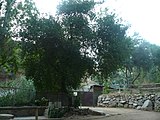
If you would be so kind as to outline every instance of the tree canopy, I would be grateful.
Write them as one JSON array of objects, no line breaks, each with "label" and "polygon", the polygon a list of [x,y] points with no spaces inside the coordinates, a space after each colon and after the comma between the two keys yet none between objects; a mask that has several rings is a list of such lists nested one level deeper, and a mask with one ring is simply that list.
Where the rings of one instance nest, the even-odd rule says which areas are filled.
[{"label": "tree canopy", "polygon": [[130,38],[126,36],[126,34],[127,26],[124,26],[124,25],[117,22],[116,21],[115,16],[114,14],[108,15],[108,14],[103,17],[98,19],[97,20],[97,32],[96,30],[97,38],[96,42],[97,46],[97,52],[98,70],[103,76],[107,78],[111,73],[115,71],[119,68],[121,68],[124,64],[125,59],[129,58],[132,50],[132,42]]},{"label": "tree canopy", "polygon": [[31,19],[30,24],[28,23],[26,24],[28,27],[25,31],[23,43],[23,49],[25,53],[25,60],[26,76],[34,79],[35,84],[37,88],[38,89],[43,90],[47,88],[47,90],[52,90],[56,92],[58,91],[65,92],[70,88],[76,88],[79,84],[84,75],[87,71],[89,69],[91,69],[92,63],[92,61],[88,58],[81,55],[81,53],[77,47],[77,46],[67,41],[64,35],[64,30],[63,32],[62,28],[59,23],[58,23],[51,17],[49,18],[37,18],[37,20],[33,21]]},{"label": "tree canopy", "polygon": [[12,40],[15,34],[17,25],[16,27],[17,20],[16,16],[18,15],[18,9],[17,7],[18,5],[15,0],[1,0],[0,3],[0,37],[0,72],[6,74],[10,73],[14,73],[18,70],[18,66],[20,63],[19,59],[20,51],[18,42]]},{"label": "tree canopy", "polygon": [[17,7],[17,16],[18,21],[16,23],[20,29],[16,33],[14,38],[20,39],[25,71],[27,77],[33,79],[37,90],[51,90],[55,92],[66,92],[70,90],[75,89],[80,85],[82,79],[86,77],[91,75],[95,75],[99,76],[104,79],[108,78],[109,75],[125,65],[124,61],[129,58],[132,50],[132,43],[131,38],[127,37],[126,32],[128,27],[120,23],[114,14],[110,14],[106,11],[101,13],[102,17],[95,13],[94,8],[97,3],[92,0],[66,0],[62,1],[58,7],[56,16],[55,17],[47,15],[43,16],[39,13],[34,4],[31,0],[25,0],[25,3],[19,3]]}]

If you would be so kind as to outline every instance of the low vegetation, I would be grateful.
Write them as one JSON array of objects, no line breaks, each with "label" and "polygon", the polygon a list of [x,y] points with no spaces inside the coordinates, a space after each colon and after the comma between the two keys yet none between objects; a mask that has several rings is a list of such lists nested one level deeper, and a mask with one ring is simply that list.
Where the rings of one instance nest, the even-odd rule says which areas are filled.
[{"label": "low vegetation", "polygon": [[35,96],[35,90],[34,85],[32,80],[28,80],[23,76],[19,77],[21,78],[17,78],[17,79],[10,82],[5,83],[5,86],[1,86],[0,91],[0,106],[19,106],[30,105],[34,104]]}]

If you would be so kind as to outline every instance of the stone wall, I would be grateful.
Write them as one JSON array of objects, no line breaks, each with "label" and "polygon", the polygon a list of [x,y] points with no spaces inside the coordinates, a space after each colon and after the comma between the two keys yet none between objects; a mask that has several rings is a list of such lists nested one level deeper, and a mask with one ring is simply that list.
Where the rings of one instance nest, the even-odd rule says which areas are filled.
[{"label": "stone wall", "polygon": [[132,108],[140,110],[158,111],[160,112],[160,94],[132,94],[116,93],[113,93],[109,94],[103,94],[98,97],[98,99],[97,106],[110,107],[117,107]]}]

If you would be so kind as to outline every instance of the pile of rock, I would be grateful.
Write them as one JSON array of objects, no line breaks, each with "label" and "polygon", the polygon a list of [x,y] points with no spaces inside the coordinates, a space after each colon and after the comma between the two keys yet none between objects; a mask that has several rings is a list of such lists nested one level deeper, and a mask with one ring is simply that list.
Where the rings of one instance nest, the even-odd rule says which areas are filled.
[{"label": "pile of rock", "polygon": [[160,112],[160,96],[157,96],[155,99],[155,103],[154,107],[155,111],[156,111]]},{"label": "pile of rock", "polygon": [[132,108],[136,109],[147,110],[152,111],[150,110],[160,111],[160,95],[152,94],[135,94],[131,95],[133,94],[115,93],[117,94],[113,93],[115,94],[103,94],[98,97],[98,101],[97,104],[98,106],[109,107],[117,107]]}]

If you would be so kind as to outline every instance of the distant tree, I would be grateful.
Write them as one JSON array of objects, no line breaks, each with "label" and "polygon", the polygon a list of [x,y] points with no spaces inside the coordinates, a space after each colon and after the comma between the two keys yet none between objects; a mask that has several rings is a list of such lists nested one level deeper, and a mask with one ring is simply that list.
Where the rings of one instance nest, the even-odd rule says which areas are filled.
[{"label": "distant tree", "polygon": [[139,40],[138,45],[136,40],[135,43],[136,41],[136,43],[132,52],[130,59],[127,60],[125,66],[126,82],[127,80],[128,87],[130,87],[134,84],[137,79],[139,81],[137,82],[142,82],[144,78],[145,80],[147,76],[153,65],[153,58],[151,50],[151,44],[143,40]]},{"label": "distant tree", "polygon": [[154,82],[160,83],[160,46],[153,45],[152,47],[153,59],[154,65],[151,70],[150,72],[150,76],[149,76],[151,80],[149,81]]},{"label": "distant tree", "polygon": [[16,33],[17,18],[15,17],[19,14],[18,10],[19,3],[16,2],[16,0],[1,0],[0,3],[0,12],[1,10],[0,17],[0,70],[1,74],[2,72],[6,74],[10,73],[14,73],[18,70],[18,66],[20,61],[19,57],[20,51],[19,47],[18,42],[17,42],[13,40],[14,34],[15,31]]},{"label": "distant tree", "polygon": [[134,66],[135,66],[139,69],[141,68],[145,71],[147,71],[151,68],[153,63],[152,58],[151,47],[150,43],[148,43],[144,41],[144,42],[139,45],[140,46],[135,47],[135,49],[132,54],[132,59]]},{"label": "distant tree", "polygon": [[158,65],[157,67],[156,61],[158,60],[156,56],[158,52],[159,46],[154,45],[149,43],[142,39],[135,37],[134,40],[134,48],[132,52],[131,57],[125,61],[125,65],[123,69],[121,69],[121,75],[123,75],[123,79],[128,87],[130,87],[135,83],[151,82],[155,82],[159,81],[158,78],[159,74],[158,69]]},{"label": "distant tree", "polygon": [[127,58],[129,58],[132,48],[132,42],[130,38],[126,36],[126,34],[127,26],[124,26],[124,25],[117,22],[115,18],[116,18],[114,14],[112,15],[105,14],[104,17],[100,17],[97,21],[97,39],[96,43],[97,47],[97,51],[96,53],[98,65],[98,70],[101,75],[105,77],[107,77],[113,72],[120,68],[124,65],[124,60]]},{"label": "distant tree", "polygon": [[155,56],[154,62],[156,66],[158,66],[159,69],[160,67],[160,46],[159,49],[156,51]]}]

